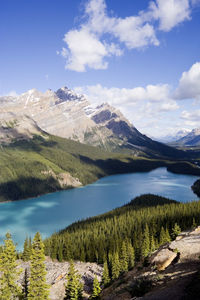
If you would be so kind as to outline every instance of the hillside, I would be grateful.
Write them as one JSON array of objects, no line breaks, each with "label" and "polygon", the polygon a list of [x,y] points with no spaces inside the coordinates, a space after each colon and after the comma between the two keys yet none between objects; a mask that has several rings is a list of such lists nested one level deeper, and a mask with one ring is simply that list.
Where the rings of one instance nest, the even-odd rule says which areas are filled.
[{"label": "hillside", "polygon": [[120,173],[147,171],[151,170],[157,167],[165,165],[165,162],[147,159],[102,151],[101,149],[83,144],[70,140],[44,134],[36,136],[32,139],[24,139],[8,144],[1,145],[0,150],[0,166],[1,170],[0,177],[0,201],[16,200],[31,197],[37,196],[42,194],[87,184],[95,181],[103,176]]},{"label": "hillside", "polygon": [[154,247],[158,247],[162,243],[160,235],[162,227],[169,232],[168,235],[173,233],[172,229],[175,223],[178,223],[183,230],[191,227],[194,221],[199,222],[200,210],[200,202],[181,203],[154,195],[143,195],[130,202],[129,204],[102,215],[90,218],[73,224],[59,232],[54,234],[50,238],[46,240],[46,248],[47,254],[54,258],[59,258],[59,250],[63,248],[63,258],[67,260],[71,258],[77,260],[103,263],[109,252],[111,256],[118,250],[120,255],[121,248],[123,241],[134,246],[135,256],[138,261],[142,256],[142,248],[145,226],[148,226],[149,234],[153,239]]},{"label": "hillside", "polygon": [[28,138],[42,131],[47,133],[65,138],[69,138],[76,141],[87,144],[100,147],[104,150],[125,153],[137,156],[147,156],[153,158],[169,158],[182,159],[187,157],[187,154],[183,151],[176,149],[155,141],[140,133],[124,116],[120,111],[106,103],[98,106],[91,105],[87,99],[83,95],[79,95],[66,87],[62,87],[55,92],[49,90],[43,93],[34,89],[28,91],[18,96],[13,97],[9,96],[0,97],[1,112],[0,113],[0,143],[7,142],[24,138]]},{"label": "hillside", "polygon": [[[134,199],[126,205],[104,214],[75,223],[45,240],[45,248],[46,254],[59,261],[71,259],[92,262],[103,263],[108,265],[110,280],[104,287],[100,299],[109,300],[126,300],[141,297],[145,299],[184,299],[199,299],[194,297],[199,289],[198,281],[200,246],[200,228],[194,229],[199,223],[200,209],[200,201],[187,203],[181,203],[155,195],[143,195]],[[181,229],[186,231],[181,233]],[[190,298],[192,294],[194,298]]]}]

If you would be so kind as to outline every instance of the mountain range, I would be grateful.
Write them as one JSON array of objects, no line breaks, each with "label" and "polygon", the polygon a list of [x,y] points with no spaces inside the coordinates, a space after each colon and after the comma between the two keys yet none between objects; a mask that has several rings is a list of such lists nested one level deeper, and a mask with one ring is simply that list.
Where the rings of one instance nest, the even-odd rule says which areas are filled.
[{"label": "mountain range", "polygon": [[192,146],[190,147],[200,146],[200,128],[195,128],[197,129],[194,129],[186,135],[175,141],[177,142],[174,142],[178,145],[183,146]]},{"label": "mountain range", "polygon": [[91,105],[87,99],[83,95],[79,95],[66,87],[62,87],[56,91],[48,90],[43,93],[34,89],[32,89],[18,96],[6,96],[0,97],[1,112],[0,113],[0,143],[8,143],[14,140],[25,139],[29,139],[36,135],[42,135],[46,132],[50,134],[70,139],[91,145],[100,147],[107,151],[122,152],[132,154],[136,156],[165,157],[182,158],[185,154],[183,152],[153,140],[139,132],[124,116],[120,111],[106,103],[97,106]]}]

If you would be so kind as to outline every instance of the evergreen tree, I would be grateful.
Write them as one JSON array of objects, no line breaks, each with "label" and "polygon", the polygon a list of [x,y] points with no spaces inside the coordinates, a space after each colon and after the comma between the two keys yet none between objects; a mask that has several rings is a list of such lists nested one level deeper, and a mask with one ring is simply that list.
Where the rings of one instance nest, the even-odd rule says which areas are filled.
[{"label": "evergreen tree", "polygon": [[173,228],[172,229],[172,237],[175,239],[181,232],[181,230],[180,226],[176,223],[175,223]]},{"label": "evergreen tree", "polygon": [[110,281],[110,279],[108,265],[106,260],[104,263],[103,270],[102,281],[105,287]]},{"label": "evergreen tree", "polygon": [[120,264],[118,252],[115,252],[112,258],[112,279],[114,280],[118,278],[120,273]]},{"label": "evergreen tree", "polygon": [[133,247],[129,241],[127,248],[128,256],[128,268],[130,269],[134,267],[135,263],[135,252]]},{"label": "evergreen tree", "polygon": [[166,231],[165,231],[163,226],[162,225],[160,233],[159,240],[160,245],[162,245],[166,243],[167,242],[166,235]]},{"label": "evergreen tree", "polygon": [[151,235],[150,242],[150,251],[151,253],[155,251],[156,249],[156,247],[154,237],[155,236]]},{"label": "evergreen tree", "polygon": [[80,277],[75,269],[73,261],[70,262],[69,271],[67,277],[66,293],[65,298],[66,299],[73,300],[77,300],[82,299],[83,286],[81,282],[80,281]]},{"label": "evergreen tree", "polygon": [[63,245],[60,243],[58,250],[58,261],[61,262],[63,261]]},{"label": "evergreen tree", "polygon": [[45,264],[44,245],[42,241],[42,239],[39,232],[37,232],[33,240],[32,247],[32,251],[30,259],[31,259],[30,271],[30,275],[28,291],[28,300],[45,300],[49,299],[48,294],[49,296],[49,287],[46,283],[46,273]]},{"label": "evergreen tree", "polygon": [[21,288],[15,283],[18,279],[21,272],[21,270],[17,270],[16,253],[15,245],[14,244],[9,233],[6,234],[6,238],[4,241],[4,245],[0,254],[0,272],[2,272],[2,274],[0,278],[0,299],[3,300],[10,300],[15,299],[21,296],[22,294]]},{"label": "evergreen tree", "polygon": [[24,243],[23,255],[22,253],[22,258],[24,261],[28,261],[30,260],[31,250],[30,245],[30,241],[27,236]]},{"label": "evergreen tree", "polygon": [[121,272],[125,272],[128,271],[128,260],[127,247],[125,241],[124,243],[123,241],[121,250],[120,265],[120,270]]},{"label": "evergreen tree", "polygon": [[141,251],[142,257],[145,258],[149,255],[150,249],[150,244],[149,229],[147,224],[146,223],[144,232],[143,237],[143,241]]},{"label": "evergreen tree", "polygon": [[197,226],[197,224],[194,217],[193,216],[192,225],[192,229],[195,229]]},{"label": "evergreen tree", "polygon": [[92,294],[90,298],[91,299],[99,299],[99,296],[101,292],[101,288],[98,280],[96,276],[95,275],[93,282],[93,289]]},{"label": "evergreen tree", "polygon": [[166,242],[170,242],[171,241],[171,237],[170,237],[168,229],[166,228],[165,232],[165,236]]},{"label": "evergreen tree", "polygon": [[23,297],[22,299],[26,300],[28,296],[28,272],[26,267],[25,269],[24,276],[22,286],[23,293]]}]

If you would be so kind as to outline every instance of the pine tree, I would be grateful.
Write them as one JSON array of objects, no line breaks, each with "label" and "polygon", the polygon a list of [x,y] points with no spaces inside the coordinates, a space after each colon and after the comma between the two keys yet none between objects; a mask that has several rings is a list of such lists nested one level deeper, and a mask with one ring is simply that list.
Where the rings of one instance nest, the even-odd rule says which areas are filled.
[{"label": "pine tree", "polygon": [[170,242],[171,241],[171,237],[170,237],[168,229],[166,228],[165,232],[165,236],[166,242]]},{"label": "pine tree", "polygon": [[22,299],[26,300],[28,296],[28,271],[26,267],[25,269],[24,276],[22,286],[23,293],[23,297]]},{"label": "pine tree", "polygon": [[180,226],[176,223],[175,223],[173,228],[172,229],[172,237],[175,239],[181,232],[181,230]]},{"label": "pine tree", "polygon": [[39,232],[37,232],[33,240],[32,247],[31,259],[30,274],[29,284],[28,291],[28,300],[45,300],[49,299],[48,294],[49,296],[49,287],[46,283],[46,275],[45,264],[44,245],[42,241],[42,239]]},{"label": "pine tree", "polygon": [[69,271],[67,277],[66,293],[65,298],[67,300],[77,300],[82,299],[82,295],[83,287],[82,283],[80,281],[80,277],[75,269],[73,261],[70,262]]},{"label": "pine tree", "polygon": [[160,233],[159,240],[160,245],[162,245],[166,243],[166,233],[163,226],[162,225]]},{"label": "pine tree", "polygon": [[147,224],[146,224],[143,236],[143,241],[141,251],[142,257],[145,258],[149,255],[150,249],[150,244],[149,229]]},{"label": "pine tree", "polygon": [[95,275],[93,282],[93,289],[92,294],[90,298],[91,299],[99,299],[99,296],[101,292],[101,288],[98,280],[96,276]]},{"label": "pine tree", "polygon": [[22,295],[22,291],[20,287],[15,283],[18,279],[21,272],[21,270],[17,270],[16,253],[15,245],[14,244],[9,233],[6,234],[6,238],[4,241],[4,245],[0,254],[0,272],[2,272],[2,274],[0,278],[0,299],[3,300],[7,300],[16,299],[16,298],[21,296]]},{"label": "pine tree", "polygon": [[118,278],[120,273],[120,264],[118,252],[115,252],[112,258],[112,279],[114,280]]},{"label": "pine tree", "polygon": [[23,252],[22,257],[22,259],[25,261],[29,261],[30,259],[31,252],[30,245],[30,239],[29,241],[28,237],[25,239]]},{"label": "pine tree", "polygon": [[103,270],[102,281],[105,287],[110,281],[110,279],[108,265],[106,260],[104,263]]},{"label": "pine tree", "polygon": [[128,268],[130,269],[134,267],[135,263],[135,252],[133,247],[129,241],[127,248],[128,256]]},{"label": "pine tree", "polygon": [[61,262],[63,261],[63,244],[60,243],[58,250],[58,261]]},{"label": "pine tree", "polygon": [[151,253],[155,251],[156,247],[154,237],[155,236],[151,235],[150,242],[150,251]]},{"label": "pine tree", "polygon": [[197,226],[197,224],[195,218],[193,216],[192,225],[192,229],[194,230]]},{"label": "pine tree", "polygon": [[125,272],[128,271],[128,260],[127,247],[125,241],[124,243],[123,241],[121,250],[120,265],[120,270],[121,272]]}]

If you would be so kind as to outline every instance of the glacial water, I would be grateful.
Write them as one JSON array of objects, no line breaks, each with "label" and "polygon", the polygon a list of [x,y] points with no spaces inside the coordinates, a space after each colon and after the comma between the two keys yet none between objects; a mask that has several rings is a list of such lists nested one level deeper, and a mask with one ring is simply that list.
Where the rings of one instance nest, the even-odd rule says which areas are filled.
[{"label": "glacial water", "polygon": [[120,206],[128,202],[136,196],[146,193],[151,193],[160,195],[183,202],[186,202],[199,199],[191,190],[191,186],[197,178],[196,176],[174,174],[167,171],[166,168],[159,168],[150,172],[140,173],[135,173],[111,176],[103,178],[92,184],[82,187],[64,191],[57,192],[35,198],[13,202],[0,203],[0,242],[8,230],[12,235],[14,240],[18,245],[18,250],[22,247],[25,237],[28,236],[34,237],[35,232],[40,231],[44,239],[54,232],[64,228],[68,225],[75,221],[106,212],[112,209]]}]

